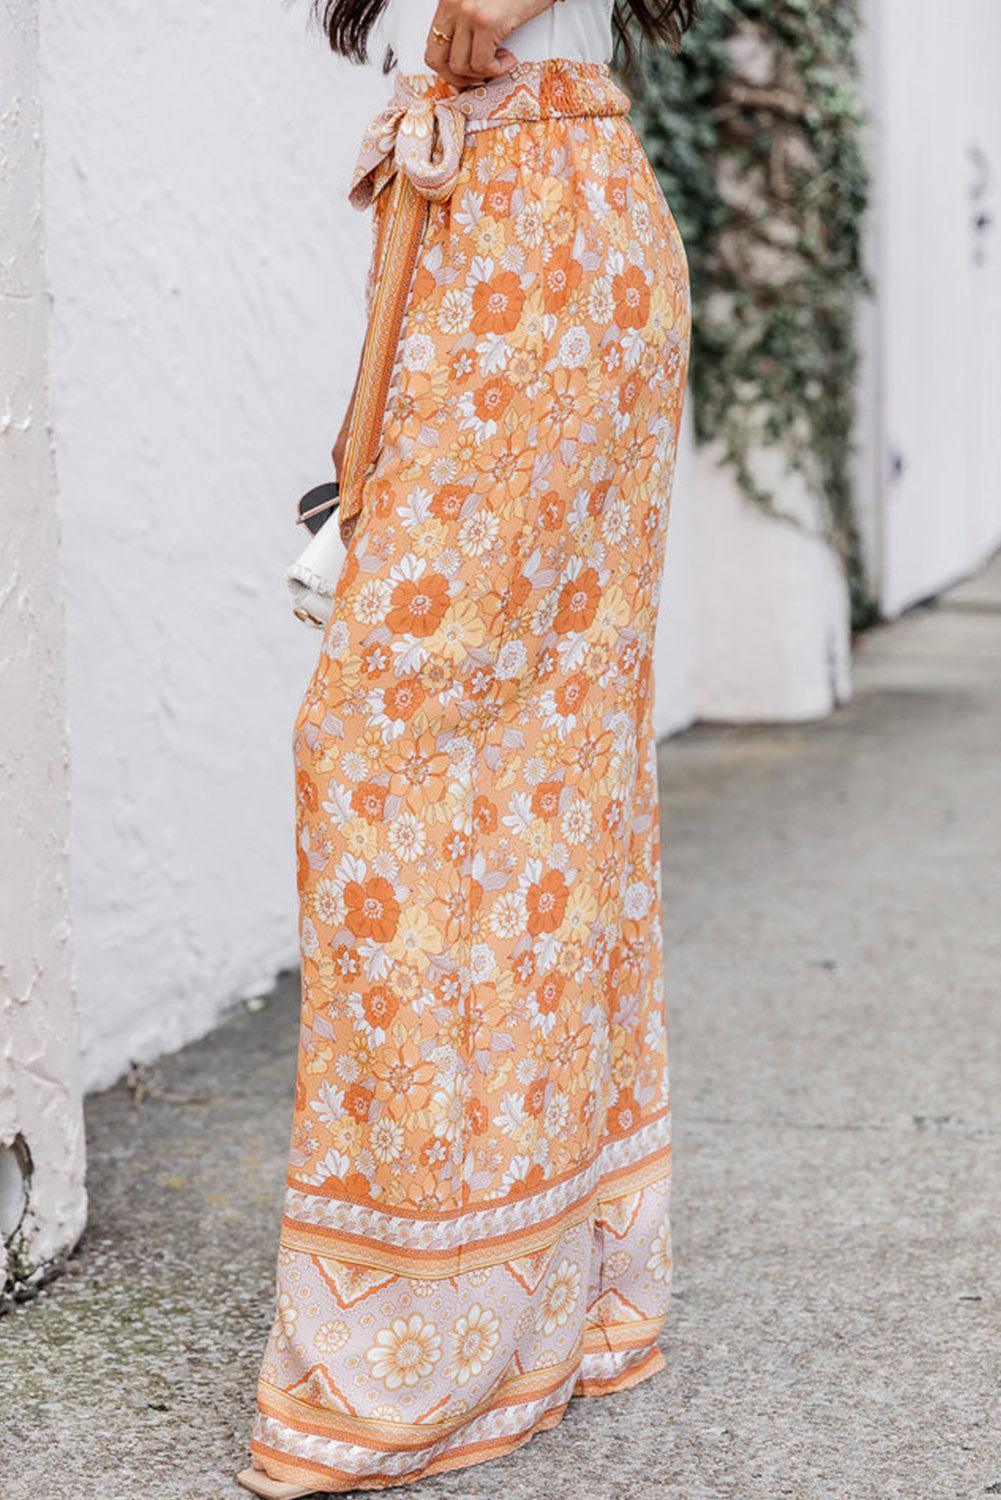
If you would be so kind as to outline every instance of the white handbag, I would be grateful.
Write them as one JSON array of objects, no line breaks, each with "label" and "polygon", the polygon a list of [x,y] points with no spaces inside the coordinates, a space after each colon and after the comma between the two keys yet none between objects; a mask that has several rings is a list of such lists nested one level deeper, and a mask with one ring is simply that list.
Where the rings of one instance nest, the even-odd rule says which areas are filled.
[{"label": "white handbag", "polygon": [[346,554],[346,547],[341,535],[336,499],[336,485],[328,484],[309,492],[299,503],[299,518],[304,524],[325,511],[329,513],[300,555],[287,570],[285,577],[293,598],[293,613],[304,622],[322,630],[329,620],[336,586]]}]

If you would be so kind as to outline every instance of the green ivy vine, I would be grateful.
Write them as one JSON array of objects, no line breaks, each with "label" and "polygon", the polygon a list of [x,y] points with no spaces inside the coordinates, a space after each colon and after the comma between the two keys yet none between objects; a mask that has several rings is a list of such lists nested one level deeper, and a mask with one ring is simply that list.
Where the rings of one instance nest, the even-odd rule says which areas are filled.
[{"label": "green ivy vine", "polygon": [[762,448],[779,449],[821,503],[826,528],[846,567],[856,624],[872,615],[853,490],[852,457],[858,359],[856,324],[859,297],[867,288],[862,256],[862,232],[868,197],[868,174],[863,148],[863,110],[856,64],[859,0],[706,0],[679,56],[649,51],[631,82],[636,123],[686,242],[692,273],[694,324],[691,381],[697,439],[716,443],[749,498],[775,511],[774,496],[755,471],[754,457]]}]

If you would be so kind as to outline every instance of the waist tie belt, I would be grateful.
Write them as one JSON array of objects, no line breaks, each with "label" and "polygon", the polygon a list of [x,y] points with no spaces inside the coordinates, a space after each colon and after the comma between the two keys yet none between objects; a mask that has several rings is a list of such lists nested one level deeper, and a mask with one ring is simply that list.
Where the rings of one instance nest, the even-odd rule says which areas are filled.
[{"label": "waist tie belt", "polygon": [[389,106],[374,119],[365,132],[349,196],[353,206],[365,210],[390,186],[393,195],[387,206],[388,219],[378,247],[368,325],[340,485],[339,525],[345,542],[351,538],[361,509],[363,484],[374,468],[406,307],[431,204],[448,200],[459,178],[467,132],[517,123],[555,119],[626,115],[630,99],[612,82],[606,65],[556,61],[519,64],[507,74],[459,93],[430,75],[399,76]]}]

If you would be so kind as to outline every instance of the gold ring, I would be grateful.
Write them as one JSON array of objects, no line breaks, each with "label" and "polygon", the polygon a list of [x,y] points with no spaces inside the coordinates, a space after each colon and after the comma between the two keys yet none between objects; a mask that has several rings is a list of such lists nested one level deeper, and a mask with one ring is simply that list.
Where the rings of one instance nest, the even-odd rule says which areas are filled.
[{"label": "gold ring", "polygon": [[450,44],[452,38],[451,34],[446,33],[432,26],[431,31],[431,35],[439,44],[446,45]]}]

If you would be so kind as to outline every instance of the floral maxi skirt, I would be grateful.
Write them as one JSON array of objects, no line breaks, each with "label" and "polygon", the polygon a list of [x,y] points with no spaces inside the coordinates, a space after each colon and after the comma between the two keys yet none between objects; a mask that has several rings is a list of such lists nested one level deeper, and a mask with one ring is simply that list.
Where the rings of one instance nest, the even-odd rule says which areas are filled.
[{"label": "floral maxi skirt", "polygon": [[[275,1478],[330,1491],[389,1486],[501,1454],[558,1422],[570,1398],[622,1390],[664,1366],[658,1343],[669,1295],[669,1139],[652,660],[690,326],[687,268],[678,232],[606,68],[556,62],[520,66],[508,77],[460,95],[411,77],[366,135],[353,198],[375,203],[374,310],[365,359],[386,373],[375,454],[342,499],[352,534],[317,665],[296,721],[297,845],[301,905],[302,1025],[290,1166],[279,1259],[277,1312],[262,1366],[252,1459]],[[395,229],[417,202],[419,216],[396,318],[382,328]]]}]

